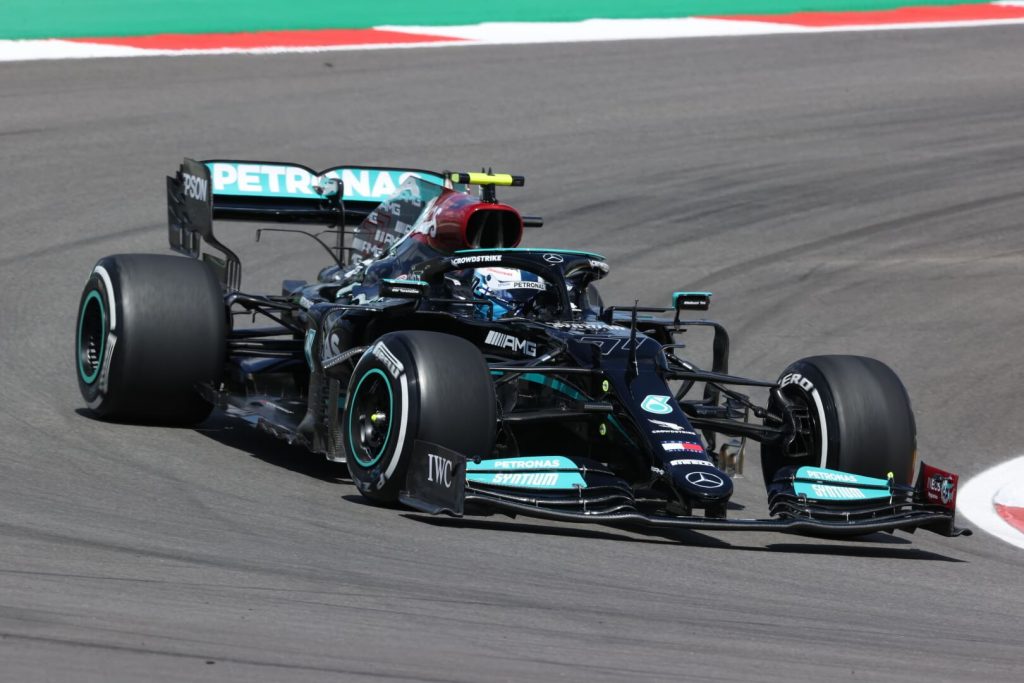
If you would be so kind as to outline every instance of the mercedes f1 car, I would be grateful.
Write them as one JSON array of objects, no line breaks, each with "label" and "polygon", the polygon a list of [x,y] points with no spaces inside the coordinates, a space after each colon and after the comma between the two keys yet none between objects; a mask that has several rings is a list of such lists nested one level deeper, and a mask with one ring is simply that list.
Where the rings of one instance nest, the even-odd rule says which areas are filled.
[{"label": "mercedes f1 car", "polygon": [[[692,315],[710,305],[711,292],[679,291],[667,307],[605,305],[594,284],[610,271],[603,256],[582,251],[519,247],[525,229],[543,223],[497,200],[495,187],[523,185],[516,175],[339,166],[320,173],[296,164],[186,159],[167,185],[170,246],[182,255],[127,254],[104,257],[94,267],[80,299],[75,341],[78,384],[91,412],[105,419],[187,424],[204,420],[215,407],[336,462],[346,463],[353,482],[365,497],[437,514],[518,514],[555,520],[713,530],[769,530],[834,536],[923,528],[949,537],[968,532],[954,525],[957,476],[916,461],[916,430],[907,391],[892,370],[877,360],[855,356],[816,356],[796,361],[771,382],[729,374],[729,336],[722,324]],[[313,282],[284,279],[280,294],[241,292],[241,261],[213,234],[214,219],[280,224],[257,229],[290,232],[313,238],[331,258]],[[733,519],[728,503],[749,441],[759,442],[769,518]],[[688,354],[682,335],[697,328],[709,329],[711,365],[702,369]],[[769,397],[763,406],[741,392],[754,387]]]}]

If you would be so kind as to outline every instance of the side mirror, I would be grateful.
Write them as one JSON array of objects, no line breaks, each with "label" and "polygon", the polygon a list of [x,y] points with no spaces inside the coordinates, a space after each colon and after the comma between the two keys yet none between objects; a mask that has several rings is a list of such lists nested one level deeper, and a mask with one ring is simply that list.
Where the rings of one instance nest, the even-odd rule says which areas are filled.
[{"label": "side mirror", "polygon": [[681,291],[673,293],[673,306],[677,312],[692,310],[708,310],[713,292],[689,292]]},{"label": "side mirror", "polygon": [[418,299],[426,296],[430,285],[426,282],[417,280],[382,279],[380,289],[380,296],[387,297],[411,299]]}]

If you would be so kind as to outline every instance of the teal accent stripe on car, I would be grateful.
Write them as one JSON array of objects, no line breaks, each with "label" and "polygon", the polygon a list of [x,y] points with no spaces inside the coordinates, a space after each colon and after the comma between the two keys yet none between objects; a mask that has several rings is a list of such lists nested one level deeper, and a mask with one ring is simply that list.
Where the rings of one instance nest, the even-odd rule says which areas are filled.
[{"label": "teal accent stripe on car", "polygon": [[443,184],[443,178],[436,174],[417,170],[385,169],[366,167],[341,167],[329,170],[319,175],[302,166],[284,163],[271,163],[224,161],[212,161],[206,163],[210,171],[214,195],[251,196],[317,200],[321,198],[314,188],[321,178],[339,179],[343,185],[343,199],[349,201],[382,201],[392,196],[408,177],[415,177],[439,185]]},{"label": "teal accent stripe on car", "polygon": [[794,491],[797,496],[805,496],[809,499],[821,501],[848,501],[887,498],[892,494],[887,490],[868,488],[863,488],[833,484],[813,484],[805,482],[794,482]]},{"label": "teal accent stripe on car", "polygon": [[891,494],[888,480],[870,477],[824,468],[804,466],[797,470],[794,480],[794,491],[798,496],[803,495],[810,499],[822,501],[850,501],[888,498]]},{"label": "teal accent stripe on car", "polygon": [[[522,380],[543,385],[551,388],[576,400],[588,400],[584,394],[572,386],[556,378],[539,373],[524,373],[519,376]],[[491,371],[491,375],[497,377],[504,375],[504,371]]]},{"label": "teal accent stripe on car", "polygon": [[316,331],[315,329],[308,329],[304,341],[304,352],[305,358],[310,369],[313,369],[314,365],[313,356],[313,348],[315,339]]},{"label": "teal accent stripe on car", "polygon": [[602,260],[606,260],[605,256],[596,253],[576,250],[562,249],[528,248],[517,247],[515,248],[493,248],[469,249],[459,250],[453,253],[458,254],[490,253],[501,252],[538,253],[540,254],[549,253],[565,254]]},{"label": "teal accent stripe on car", "polygon": [[554,377],[538,373],[525,373],[520,376],[522,380],[547,386],[575,400],[585,400],[586,398],[584,394],[570,385]]},{"label": "teal accent stripe on car", "polygon": [[394,396],[388,378],[382,370],[374,368],[364,374],[360,379],[352,396],[352,407],[356,405],[360,389],[367,378],[375,374],[380,375],[383,379],[388,392],[389,399],[388,418],[388,429],[383,443],[379,451],[369,460],[361,459],[355,447],[352,437],[352,421],[355,410],[349,410],[347,425],[347,429],[349,440],[350,452],[357,463],[364,468],[372,467],[380,460],[389,443],[392,424],[391,418],[394,410]]},{"label": "teal accent stripe on car", "polygon": [[805,466],[798,469],[795,475],[795,479],[811,482],[832,483],[872,488],[883,488],[888,490],[889,486],[888,480],[860,475],[841,471],[818,467]]},{"label": "teal accent stripe on car", "polygon": [[[523,380],[547,386],[566,395],[575,400],[589,400],[587,396],[572,386],[556,378],[539,373],[524,373],[519,377]],[[608,416],[608,421],[632,446],[637,447],[636,442],[631,438],[618,419],[613,416]],[[504,373],[500,371],[492,371],[491,374],[495,376],[502,376]]]},{"label": "teal accent stripe on car", "polygon": [[623,436],[630,445],[637,447],[636,442],[631,438],[622,425],[618,419],[614,416],[608,416],[608,422],[614,426],[619,433]]},{"label": "teal accent stripe on car", "polygon": [[[103,363],[106,337],[105,333],[106,327],[105,310],[102,298],[97,291],[93,290],[86,297],[81,310],[77,337],[78,359],[78,367],[81,378],[87,384],[91,384],[96,381]],[[83,347],[82,332],[85,315],[88,305],[91,300],[96,300],[99,307],[101,317],[100,334],[100,344],[95,367],[91,374],[87,374],[82,361],[85,351]]]},{"label": "teal accent stripe on car", "polygon": [[467,481],[473,483],[514,488],[547,489],[563,489],[586,488],[586,483],[574,462],[567,457],[551,455],[537,455],[485,460],[478,463],[467,462]]},{"label": "teal accent stripe on car", "polygon": [[[556,378],[538,373],[526,373],[520,376],[524,380],[548,386],[574,399],[583,401],[589,400],[587,396],[572,386]],[[609,416],[607,420],[631,445],[636,446],[636,442],[631,438],[617,418],[613,416]]]}]

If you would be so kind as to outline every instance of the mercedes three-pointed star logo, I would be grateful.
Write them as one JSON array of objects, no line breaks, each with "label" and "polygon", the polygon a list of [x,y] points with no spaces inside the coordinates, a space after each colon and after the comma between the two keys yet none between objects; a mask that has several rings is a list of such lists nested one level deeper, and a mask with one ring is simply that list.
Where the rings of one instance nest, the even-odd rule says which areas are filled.
[{"label": "mercedes three-pointed star logo", "polygon": [[706,471],[695,471],[687,474],[685,478],[690,483],[696,486],[704,488],[716,488],[722,486],[724,483],[723,479],[717,475]]},{"label": "mercedes three-pointed star logo", "polygon": [[561,263],[565,260],[561,255],[553,253],[545,253],[542,258],[548,263],[551,264],[556,264]]}]

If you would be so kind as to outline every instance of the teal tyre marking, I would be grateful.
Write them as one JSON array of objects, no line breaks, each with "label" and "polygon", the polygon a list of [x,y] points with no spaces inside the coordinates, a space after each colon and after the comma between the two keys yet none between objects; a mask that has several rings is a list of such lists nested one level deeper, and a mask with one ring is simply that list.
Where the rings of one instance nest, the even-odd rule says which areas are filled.
[{"label": "teal tyre marking", "polygon": [[[373,368],[361,377],[352,395],[351,408],[349,412],[347,426],[350,450],[356,462],[364,468],[369,468],[375,465],[381,458],[389,442],[392,423],[390,417],[393,411],[394,405],[393,393],[387,377],[384,372],[377,368]],[[360,457],[353,440],[352,420],[358,405],[360,390],[367,378],[375,374],[380,375],[388,393],[388,425],[386,434],[383,442],[376,454],[369,460],[365,460]]]},{"label": "teal tyre marking", "polygon": [[[102,299],[97,290],[92,290],[86,297],[81,310],[77,336],[78,360],[78,369],[84,384],[91,385],[96,381],[99,375],[105,348],[105,337],[103,333],[106,328],[106,317]],[[97,335],[99,347],[94,360],[90,356],[90,350],[83,345],[83,330],[87,311],[92,301],[95,301],[100,313],[100,327]],[[92,372],[87,372],[84,364],[85,360],[89,362],[92,367]],[[89,339],[95,343],[96,339]]]}]

